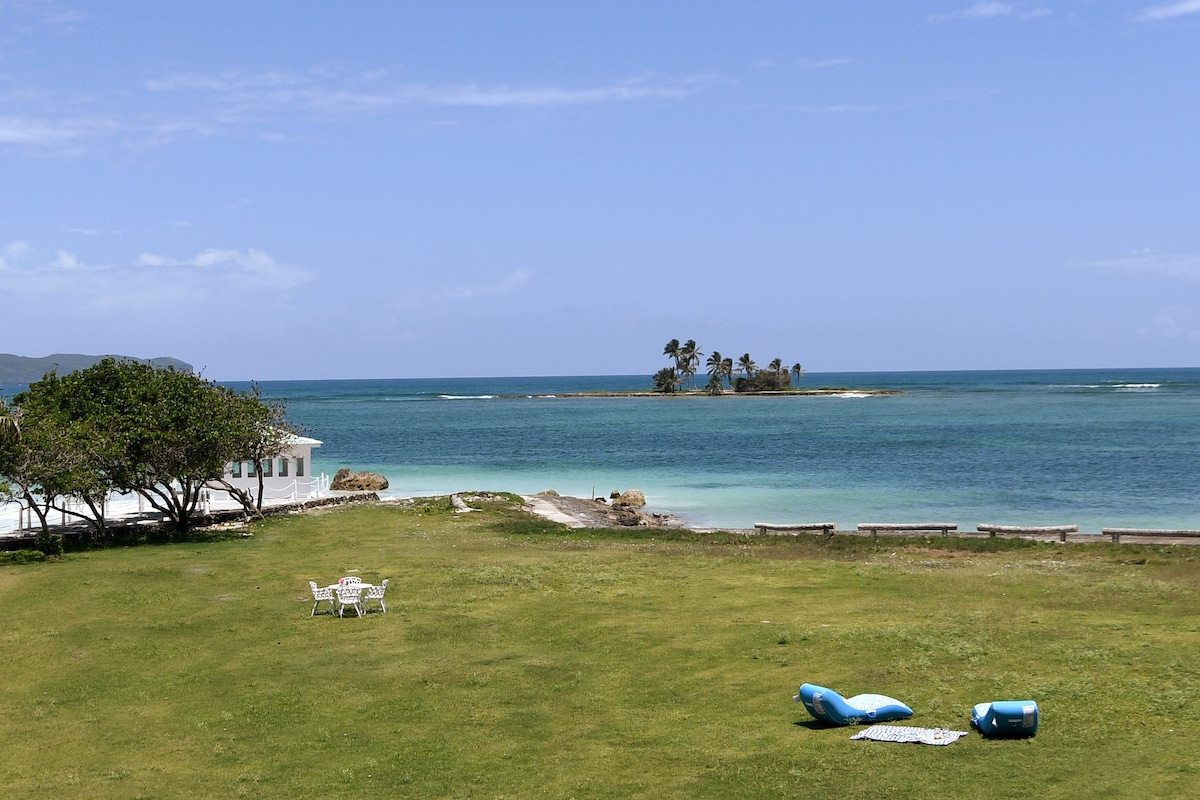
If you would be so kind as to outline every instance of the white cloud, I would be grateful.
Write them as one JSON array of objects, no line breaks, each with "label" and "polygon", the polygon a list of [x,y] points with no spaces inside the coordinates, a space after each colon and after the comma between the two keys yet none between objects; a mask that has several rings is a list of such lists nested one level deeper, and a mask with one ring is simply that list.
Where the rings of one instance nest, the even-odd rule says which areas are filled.
[{"label": "white cloud", "polygon": [[157,92],[192,90],[224,92],[252,89],[263,89],[305,85],[306,81],[302,78],[279,72],[268,72],[245,76],[235,72],[226,72],[218,75],[207,75],[192,73],[179,73],[151,79],[144,82],[145,88]]},{"label": "white cloud", "polygon": [[88,19],[88,15],[53,0],[26,0],[22,2],[0,2],[0,15],[10,14],[15,21],[13,28],[17,33],[26,34],[34,32],[39,27],[47,28],[56,33],[67,34],[74,32],[76,25]]},{"label": "white cloud", "polygon": [[75,270],[81,268],[83,265],[76,256],[65,251],[59,251],[56,259],[49,264],[49,267],[66,270]]},{"label": "white cloud", "polygon": [[183,72],[151,79],[142,83],[142,111],[128,113],[112,110],[129,102],[130,92],[120,92],[109,97],[55,94],[28,87],[9,89],[0,100],[0,147],[51,155],[74,156],[115,146],[132,149],[162,146],[176,141],[226,135],[256,135],[269,141],[296,138],[296,133],[281,134],[279,130],[294,130],[297,116],[315,121],[448,108],[547,108],[680,99],[691,95],[707,77],[678,80],[649,76],[592,86],[566,87],[550,83],[537,85],[388,83],[381,72],[353,75],[228,72],[210,75]]},{"label": "white cloud", "polygon": [[1186,339],[1196,341],[1200,340],[1200,329],[1190,328],[1186,325],[1179,322],[1172,316],[1166,314],[1162,314],[1157,316],[1149,326],[1139,328],[1138,332],[1140,335],[1163,339]]},{"label": "white cloud", "polygon": [[1186,280],[1200,280],[1200,255],[1164,253],[1147,249],[1116,258],[1092,262],[1093,267],[1112,274],[1142,274],[1157,275]]},{"label": "white cloud", "polygon": [[1161,21],[1191,14],[1200,13],[1200,0],[1182,0],[1182,1],[1151,7],[1138,14],[1137,19],[1143,21]]},{"label": "white cloud", "polygon": [[154,269],[171,268],[189,268],[201,271],[205,275],[223,274],[227,276],[240,276],[251,279],[255,283],[267,288],[290,289],[311,281],[313,277],[311,273],[305,270],[280,264],[267,254],[254,249],[244,251],[228,249],[207,249],[189,259],[176,259],[148,253],[142,253],[134,264],[138,267]]},{"label": "white cloud", "polygon": [[33,247],[27,242],[19,240],[15,240],[6,245],[4,250],[4,254],[7,259],[17,262],[33,256],[35,251]]},{"label": "white cloud", "polygon": [[995,2],[978,2],[973,5],[956,11],[931,14],[929,20],[935,22],[945,22],[960,19],[985,19],[1011,15],[1015,7],[1007,3]]},{"label": "white cloud", "polygon": [[94,236],[99,234],[98,229],[92,228],[68,228],[63,231],[64,233],[73,234]]},{"label": "white cloud", "polygon": [[851,64],[855,63],[853,59],[845,58],[809,59],[806,58],[798,60],[797,65],[804,69],[822,69]]},{"label": "white cloud", "polygon": [[164,76],[144,82],[145,88],[160,93],[195,91],[209,93],[220,104],[239,113],[287,108],[333,115],[369,114],[391,109],[418,107],[548,107],[625,102],[647,99],[676,99],[684,97],[691,92],[683,83],[644,78],[621,81],[599,86],[570,88],[553,85],[522,86],[465,84],[435,85],[412,83],[391,86],[379,85],[378,77],[373,75],[362,84],[356,81],[341,85],[322,82],[313,77],[274,73],[247,75],[232,73],[210,76],[190,74]]},{"label": "white cloud", "polygon": [[794,109],[807,114],[834,114],[856,112],[871,112],[877,110],[871,107],[849,104],[835,104],[837,105],[817,106],[799,106]]},{"label": "white cloud", "polygon": [[80,308],[108,310],[187,299],[198,302],[222,296],[226,301],[279,295],[311,281],[314,276],[307,270],[280,263],[266,253],[256,250],[209,249],[185,260],[144,253],[131,264],[92,264],[74,253],[59,249],[52,258],[22,242],[14,242],[3,250],[0,290],[20,302],[31,303],[50,301],[72,304]]},{"label": "white cloud", "polygon": [[517,270],[493,284],[472,287],[468,286],[452,288],[449,293],[452,297],[458,299],[469,299],[482,296],[500,294],[510,292],[529,282],[533,276],[533,272],[525,269]]}]

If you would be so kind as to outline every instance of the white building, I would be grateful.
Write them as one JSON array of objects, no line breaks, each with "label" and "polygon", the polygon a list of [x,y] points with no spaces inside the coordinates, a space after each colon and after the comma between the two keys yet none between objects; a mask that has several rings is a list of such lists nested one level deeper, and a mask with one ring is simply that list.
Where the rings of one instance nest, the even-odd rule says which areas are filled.
[{"label": "white building", "polygon": [[[298,435],[290,437],[286,449],[279,457],[262,461],[264,500],[305,499],[328,488],[322,484],[322,476],[313,476],[311,466],[311,453],[313,449],[322,445],[322,441]],[[235,462],[226,465],[225,478],[235,487],[249,491],[252,496],[256,496],[258,489],[258,466],[253,462]]]}]

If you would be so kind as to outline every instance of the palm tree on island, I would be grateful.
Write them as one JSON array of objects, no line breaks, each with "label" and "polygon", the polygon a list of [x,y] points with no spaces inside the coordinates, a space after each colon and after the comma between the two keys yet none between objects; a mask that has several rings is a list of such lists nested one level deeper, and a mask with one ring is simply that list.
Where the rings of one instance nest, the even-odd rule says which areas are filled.
[{"label": "palm tree on island", "polygon": [[701,353],[697,344],[694,339],[688,339],[679,350],[679,369],[685,379],[690,379],[692,383],[693,388],[695,388],[694,376],[697,370],[699,364]]},{"label": "palm tree on island", "polygon": [[664,346],[663,355],[673,360],[678,367],[680,359],[681,346],[678,339],[672,339]]},{"label": "palm tree on island", "polygon": [[657,372],[653,377],[654,389],[664,394],[670,394],[675,393],[680,381],[678,371],[673,367],[664,367]]},{"label": "palm tree on island", "polygon": [[[781,358],[774,358],[766,369],[760,370],[748,352],[744,354],[736,361],[736,372],[740,375],[735,379],[735,361],[714,350],[705,363],[709,379],[704,389],[707,394],[717,395],[725,392],[725,381],[735,393],[778,391],[787,391],[791,386],[790,374],[795,374],[797,381],[805,373],[798,362],[788,369]],[[655,391],[672,395],[686,383],[690,383],[692,390],[697,388],[694,377],[698,370],[702,353],[694,339],[689,339],[681,345],[679,339],[671,339],[664,348],[662,354],[671,360],[672,365],[661,369],[652,377]]]},{"label": "palm tree on island", "polygon": [[710,384],[714,376],[720,382],[724,375],[723,364],[725,360],[719,351],[714,350],[706,362],[707,369],[707,373],[710,377]]},{"label": "palm tree on island", "polygon": [[751,357],[749,353],[745,353],[737,362],[738,370],[749,380],[753,377],[757,369],[757,365]]},{"label": "palm tree on island", "polygon": [[805,374],[801,364],[798,362],[793,364],[790,371],[794,378],[798,386],[801,377]]}]

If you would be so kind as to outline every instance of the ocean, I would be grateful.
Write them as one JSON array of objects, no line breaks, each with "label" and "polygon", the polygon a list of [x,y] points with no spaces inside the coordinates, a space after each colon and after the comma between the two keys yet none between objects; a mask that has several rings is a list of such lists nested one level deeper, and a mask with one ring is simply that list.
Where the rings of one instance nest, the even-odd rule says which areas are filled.
[{"label": "ocean", "polygon": [[266,396],[286,400],[289,420],[325,444],[314,452],[313,469],[332,475],[340,467],[379,472],[390,480],[389,496],[420,496],[486,490],[534,493],[548,489],[585,498],[638,487],[647,495],[648,510],[670,513],[697,527],[751,528],[755,522],[791,523],[831,521],[846,529],[863,522],[953,522],[970,531],[979,523],[1026,525],[1078,524],[1084,533],[1107,527],[1200,528],[1200,368],[1029,371],[829,373],[805,375],[801,386],[897,390],[899,394],[867,397],[850,390],[833,396],[715,397],[562,397],[569,393],[650,389],[650,376],[283,381],[259,383]]}]

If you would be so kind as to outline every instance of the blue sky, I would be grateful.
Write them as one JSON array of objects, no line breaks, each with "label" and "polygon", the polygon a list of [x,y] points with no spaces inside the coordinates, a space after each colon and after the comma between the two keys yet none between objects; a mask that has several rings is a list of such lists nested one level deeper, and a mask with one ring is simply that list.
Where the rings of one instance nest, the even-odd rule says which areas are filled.
[{"label": "blue sky", "polygon": [[1160,366],[1200,366],[1200,0],[993,2],[439,2],[54,2],[0,0],[0,351],[35,356],[64,352],[176,355],[216,380],[648,373],[660,368],[666,340],[695,338],[703,351],[803,363],[809,371]]}]

